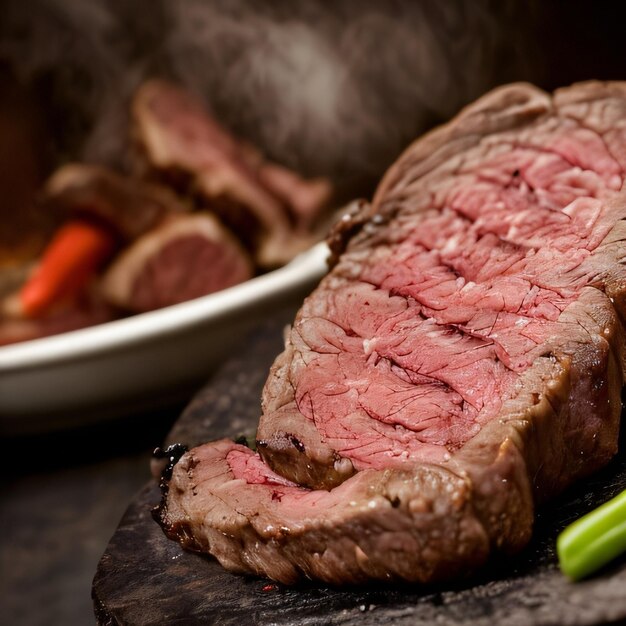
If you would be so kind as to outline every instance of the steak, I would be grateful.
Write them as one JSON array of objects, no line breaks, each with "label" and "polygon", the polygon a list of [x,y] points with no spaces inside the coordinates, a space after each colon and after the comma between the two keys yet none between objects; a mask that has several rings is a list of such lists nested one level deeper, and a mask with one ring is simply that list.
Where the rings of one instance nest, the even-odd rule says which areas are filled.
[{"label": "steak", "polygon": [[102,283],[103,294],[108,301],[126,310],[138,313],[152,310],[179,303],[224,289],[249,279],[253,274],[252,262],[245,251],[232,234],[223,227],[212,214],[195,214],[189,215],[176,215],[141,237],[121,253],[104,275]]},{"label": "steak", "polygon": [[438,581],[469,575],[496,553],[512,554],[522,549],[531,537],[535,506],[576,480],[606,464],[616,451],[626,360],[623,323],[626,313],[626,195],[622,188],[626,166],[626,83],[588,82],[547,94],[525,83],[498,88],[462,111],[455,119],[412,144],[383,178],[371,204],[363,203],[339,222],[331,238],[335,266],[301,307],[264,387],[257,453],[226,439],[187,451],[174,467],[158,516],[167,534],[186,548],[211,553],[229,570],[267,576],[288,584],[307,577],[339,585],[373,580]]}]

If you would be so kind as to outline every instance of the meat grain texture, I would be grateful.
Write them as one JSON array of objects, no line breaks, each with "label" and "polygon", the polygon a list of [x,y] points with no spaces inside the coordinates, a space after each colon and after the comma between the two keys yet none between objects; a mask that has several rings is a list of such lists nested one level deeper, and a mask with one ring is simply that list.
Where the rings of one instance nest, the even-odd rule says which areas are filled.
[{"label": "meat grain texture", "polygon": [[159,515],[167,534],[191,549],[210,553],[231,571],[261,575],[289,584],[308,577],[339,585],[373,580],[438,581],[469,575],[494,553],[515,554],[531,537],[535,505],[605,464],[616,452],[626,358],[622,321],[626,315],[626,197],[623,186],[626,163],[626,83],[588,82],[547,94],[525,83],[492,90],[453,120],[413,143],[384,177],[371,204],[362,204],[337,226],[331,240],[337,261],[331,271],[302,306],[264,387],[257,453],[226,439],[188,451],[175,466]]}]

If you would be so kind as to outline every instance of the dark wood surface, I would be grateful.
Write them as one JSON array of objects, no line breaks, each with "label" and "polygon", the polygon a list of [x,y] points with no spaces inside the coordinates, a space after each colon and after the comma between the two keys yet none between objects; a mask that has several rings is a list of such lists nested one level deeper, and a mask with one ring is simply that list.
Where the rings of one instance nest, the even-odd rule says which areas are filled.
[{"label": "dark wood surface", "polygon": [[150,455],[155,446],[160,444],[181,410],[182,406],[172,406],[157,413],[135,414],[116,420],[65,430],[20,436],[1,435],[3,472],[0,486],[0,624],[15,626],[80,626],[94,623],[91,587],[94,571],[128,504],[150,477]]},{"label": "dark wood surface", "polygon": [[[516,558],[493,563],[478,577],[461,583],[432,587],[373,586],[343,591],[313,584],[289,588],[260,579],[230,574],[210,558],[182,551],[178,544],[167,539],[152,518],[149,510],[159,501],[159,490],[153,482],[148,483],[132,502],[99,563],[93,586],[94,603],[99,624],[133,626],[153,624],[336,624],[365,626],[378,623],[415,624],[592,625],[626,623],[626,559],[619,560],[591,579],[574,585],[561,576],[556,564],[555,543],[557,534],[570,522],[626,488],[626,455],[622,453],[604,470],[561,496],[539,511],[534,537],[530,545]],[[239,357],[233,358],[187,408],[166,440],[191,445],[213,438],[254,433],[258,417],[260,392],[268,367],[281,345],[282,319],[262,326]]]}]

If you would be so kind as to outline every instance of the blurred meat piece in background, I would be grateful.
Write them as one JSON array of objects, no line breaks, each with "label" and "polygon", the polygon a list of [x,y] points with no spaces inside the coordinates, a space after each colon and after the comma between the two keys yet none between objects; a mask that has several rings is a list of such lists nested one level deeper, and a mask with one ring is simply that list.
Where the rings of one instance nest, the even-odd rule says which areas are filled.
[{"label": "blurred meat piece in background", "polygon": [[104,167],[84,164],[72,164],[59,168],[47,182],[44,189],[45,201],[51,210],[66,218],[84,217],[100,223],[111,230],[124,242],[132,241],[160,223],[168,215],[189,211],[189,206],[184,203],[167,187],[124,176]]},{"label": "blurred meat piece in background", "polygon": [[215,121],[200,101],[187,91],[165,81],[150,81],[139,90],[134,99],[132,111],[135,124],[135,136],[147,161],[147,166],[154,169],[216,214],[252,246],[257,262],[261,267],[275,267],[283,264],[313,243],[313,235],[307,229],[315,223],[328,204],[331,193],[331,183],[323,179],[307,181],[285,168],[266,162],[259,151],[236,140]]},{"label": "blurred meat piece in background", "polygon": [[240,283],[252,277],[253,265],[247,253],[231,233],[211,214],[203,213],[183,216],[173,216],[159,227],[140,238],[119,256],[104,275],[102,285],[104,297],[121,308],[134,313],[149,311],[203,296]]}]

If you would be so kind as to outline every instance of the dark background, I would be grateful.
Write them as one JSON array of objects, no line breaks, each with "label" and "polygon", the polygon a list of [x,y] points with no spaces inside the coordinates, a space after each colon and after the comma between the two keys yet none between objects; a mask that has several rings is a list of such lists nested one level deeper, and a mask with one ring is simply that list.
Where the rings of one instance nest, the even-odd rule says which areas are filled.
[{"label": "dark background", "polygon": [[[431,2],[341,0],[332,3],[275,1],[129,0],[0,0],[0,260],[52,228],[51,219],[36,210],[36,187],[58,164],[75,159],[106,163],[123,170],[130,165],[126,105],[133,90],[146,76],[173,77],[204,97],[222,123],[260,146],[274,159],[309,175],[326,174],[336,182],[339,201],[370,192],[384,169],[418,133],[452,116],[458,109],[493,86],[515,80],[530,80],[549,90],[581,79],[625,79],[626,40],[618,2],[476,0]],[[3,476],[0,498],[1,550],[0,559],[0,614],[4,624],[93,624],[89,586],[100,555],[132,495],[149,477],[149,451],[161,442],[182,406],[170,406],[157,413],[134,415],[64,431],[48,432],[44,419],[39,433],[8,433],[1,417]]]}]

